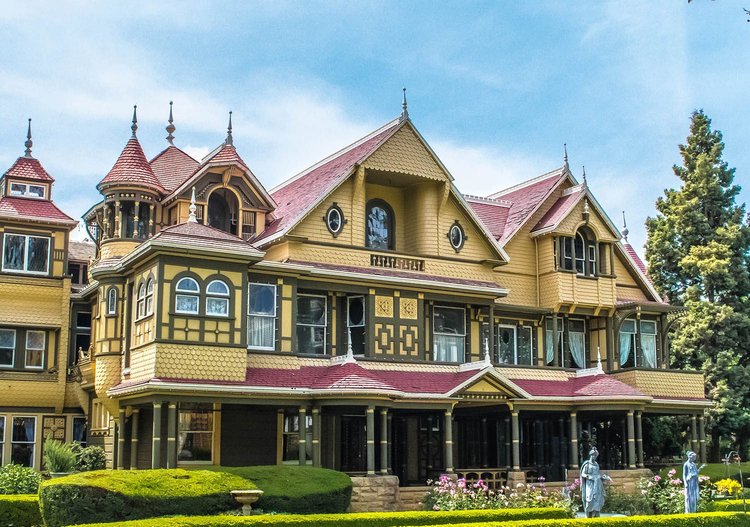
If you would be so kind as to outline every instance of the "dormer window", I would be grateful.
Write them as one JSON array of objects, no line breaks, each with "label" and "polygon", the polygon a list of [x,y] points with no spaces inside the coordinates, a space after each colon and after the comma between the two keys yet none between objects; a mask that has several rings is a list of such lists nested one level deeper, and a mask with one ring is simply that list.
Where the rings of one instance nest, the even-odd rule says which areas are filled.
[{"label": "dormer window", "polygon": [[580,275],[593,277],[597,275],[597,243],[595,237],[584,226],[576,232],[574,237],[561,237],[559,242],[560,244],[560,260],[559,264],[561,269],[575,272]]},{"label": "dormer window", "polygon": [[208,202],[208,225],[218,229],[232,234],[237,235],[239,203],[235,194],[227,188],[221,188],[211,193]]},{"label": "dormer window", "polygon": [[393,211],[389,205],[384,201],[379,199],[375,199],[367,202],[366,213],[366,247],[379,250],[390,250],[394,249],[394,218]]},{"label": "dormer window", "polygon": [[10,190],[9,194],[12,196],[19,196],[40,199],[45,199],[45,186],[41,185],[28,184],[24,183],[10,182]]}]

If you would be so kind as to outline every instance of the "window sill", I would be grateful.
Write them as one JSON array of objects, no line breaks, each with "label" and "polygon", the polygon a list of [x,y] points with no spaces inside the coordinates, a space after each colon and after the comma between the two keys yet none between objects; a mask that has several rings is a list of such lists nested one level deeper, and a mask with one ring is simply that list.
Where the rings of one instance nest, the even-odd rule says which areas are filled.
[{"label": "window sill", "polygon": [[49,271],[41,272],[28,271],[9,269],[2,269],[2,272],[6,274],[22,276],[48,277],[50,275]]}]

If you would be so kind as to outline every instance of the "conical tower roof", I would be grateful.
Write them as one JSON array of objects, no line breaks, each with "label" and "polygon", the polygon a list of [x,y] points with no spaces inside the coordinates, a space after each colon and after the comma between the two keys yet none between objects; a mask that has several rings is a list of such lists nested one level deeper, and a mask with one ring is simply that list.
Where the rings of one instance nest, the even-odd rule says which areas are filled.
[{"label": "conical tower roof", "polygon": [[128,141],[113,167],[97,186],[99,190],[106,187],[114,185],[131,185],[142,186],[163,193],[166,191],[154,173],[136,136],[134,134]]}]

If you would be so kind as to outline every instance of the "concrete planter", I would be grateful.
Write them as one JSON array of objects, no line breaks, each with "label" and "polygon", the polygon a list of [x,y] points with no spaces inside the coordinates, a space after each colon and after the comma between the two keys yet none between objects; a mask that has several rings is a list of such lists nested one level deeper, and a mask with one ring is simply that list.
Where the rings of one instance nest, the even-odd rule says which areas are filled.
[{"label": "concrete planter", "polygon": [[256,502],[263,495],[264,491],[255,489],[256,490],[235,490],[231,491],[231,494],[236,501],[242,505],[242,511],[243,515],[248,515],[252,514],[252,504]]}]

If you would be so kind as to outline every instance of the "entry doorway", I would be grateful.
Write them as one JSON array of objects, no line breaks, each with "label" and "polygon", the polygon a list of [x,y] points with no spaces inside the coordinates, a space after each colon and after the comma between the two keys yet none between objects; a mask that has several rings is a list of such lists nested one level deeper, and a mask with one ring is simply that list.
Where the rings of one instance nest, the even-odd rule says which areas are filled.
[{"label": "entry doorway", "polygon": [[428,479],[436,480],[445,469],[444,456],[443,420],[441,414],[436,412],[429,412],[405,414],[395,411],[392,419],[393,427],[393,450],[392,467],[394,474],[399,477],[401,486],[420,486],[425,485]]}]

